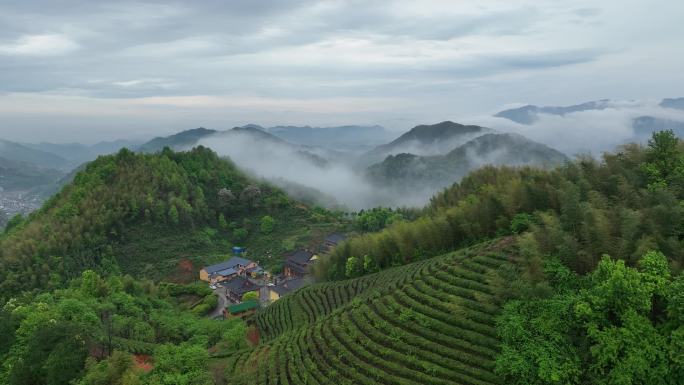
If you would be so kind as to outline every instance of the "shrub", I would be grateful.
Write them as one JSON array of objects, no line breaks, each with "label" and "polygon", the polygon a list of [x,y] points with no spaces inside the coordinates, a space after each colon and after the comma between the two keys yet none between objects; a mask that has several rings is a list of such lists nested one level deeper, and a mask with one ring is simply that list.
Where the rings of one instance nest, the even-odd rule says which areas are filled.
[{"label": "shrub", "polygon": [[271,234],[273,231],[275,224],[275,220],[270,216],[267,215],[261,218],[260,229],[263,234]]}]

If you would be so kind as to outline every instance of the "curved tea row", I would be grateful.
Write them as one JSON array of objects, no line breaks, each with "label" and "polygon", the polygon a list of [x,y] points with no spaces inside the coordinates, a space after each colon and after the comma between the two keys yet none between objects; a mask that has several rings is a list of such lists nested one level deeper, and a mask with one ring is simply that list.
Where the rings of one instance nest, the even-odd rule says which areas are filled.
[{"label": "curved tea row", "polygon": [[251,350],[236,354],[226,370],[228,383],[289,384],[466,384],[474,385],[497,384],[500,380],[492,373],[498,346],[495,325],[500,303],[495,291],[500,279],[500,266],[510,263],[506,253],[495,253],[480,249],[450,254],[353,280],[316,285],[300,290],[270,306],[257,316],[258,327],[268,341]]}]

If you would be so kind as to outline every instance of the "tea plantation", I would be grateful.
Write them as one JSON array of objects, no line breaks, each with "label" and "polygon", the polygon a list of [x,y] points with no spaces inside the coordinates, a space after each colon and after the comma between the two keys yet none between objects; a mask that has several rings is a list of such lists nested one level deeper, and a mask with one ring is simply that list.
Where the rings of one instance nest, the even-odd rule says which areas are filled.
[{"label": "tea plantation", "polygon": [[233,355],[226,370],[226,381],[233,384],[468,384],[476,385],[501,383],[493,371],[498,348],[495,323],[502,301],[499,294],[505,291],[506,275],[513,269],[515,249],[505,239],[356,279],[310,286],[284,298],[259,313],[256,318],[263,342],[255,348]]}]

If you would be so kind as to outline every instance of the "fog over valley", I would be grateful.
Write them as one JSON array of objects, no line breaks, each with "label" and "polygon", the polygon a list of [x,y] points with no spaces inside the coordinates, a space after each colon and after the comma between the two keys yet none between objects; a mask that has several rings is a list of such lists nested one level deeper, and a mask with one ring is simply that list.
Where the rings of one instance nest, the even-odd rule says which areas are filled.
[{"label": "fog over valley", "polygon": [[201,145],[212,149],[255,177],[262,178],[284,189],[302,201],[325,207],[354,211],[378,206],[393,207],[421,207],[438,191],[458,181],[470,171],[486,165],[553,167],[579,155],[596,156],[630,142],[645,143],[653,131],[672,128],[678,135],[684,134],[684,110],[679,97],[657,101],[615,101],[606,99],[566,106],[513,106],[488,116],[463,117],[467,125],[451,122],[418,125],[404,131],[373,125],[361,126],[351,125],[322,127],[300,126],[281,126],[265,127],[254,124],[229,129],[201,128],[182,131],[148,140],[138,141],[122,139],[90,145],[77,143],[19,143],[5,140],[0,143],[0,158],[5,174],[0,184],[6,194],[21,194],[19,201],[35,202],[30,204],[12,203],[5,209],[9,214],[32,211],[42,199],[73,178],[74,170],[100,155],[116,152],[121,147],[149,153],[161,151],[165,147],[186,151]]}]

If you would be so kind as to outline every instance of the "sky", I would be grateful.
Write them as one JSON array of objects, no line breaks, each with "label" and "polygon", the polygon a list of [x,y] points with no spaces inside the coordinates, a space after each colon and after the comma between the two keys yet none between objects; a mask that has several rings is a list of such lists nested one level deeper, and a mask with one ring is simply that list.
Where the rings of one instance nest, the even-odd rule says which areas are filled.
[{"label": "sky", "polygon": [[94,142],[117,139],[142,139],[202,126],[221,130],[249,123],[264,125],[308,125],[379,124],[399,132],[421,123],[434,123],[445,120],[465,121],[520,104],[564,105],[605,98],[653,100],[684,95],[683,2],[672,0],[653,1],[639,0],[480,0],[476,1],[440,0],[287,0],[116,2],[84,0],[18,1],[0,0],[0,138],[19,141]]}]

